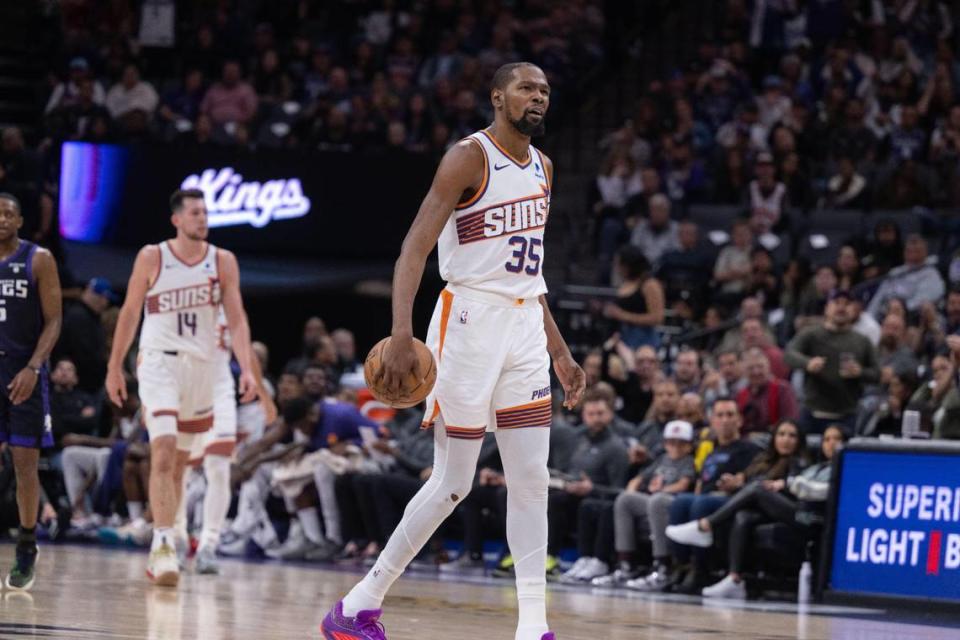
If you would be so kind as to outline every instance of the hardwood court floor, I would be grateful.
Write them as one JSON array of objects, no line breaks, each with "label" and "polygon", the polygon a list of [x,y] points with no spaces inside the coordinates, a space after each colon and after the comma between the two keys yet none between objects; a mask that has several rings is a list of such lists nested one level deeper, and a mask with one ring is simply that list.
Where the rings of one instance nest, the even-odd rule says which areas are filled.
[{"label": "hardwood court floor", "polygon": [[[145,553],[80,546],[44,546],[41,552],[37,583],[29,595],[5,592],[0,602],[0,640],[29,637],[70,639],[231,640],[316,639],[319,622],[330,604],[356,581],[358,573],[294,565],[223,560],[221,577],[185,575],[178,590],[149,587],[143,575]],[[960,628],[891,622],[884,611],[817,606],[802,615],[790,604],[730,603],[704,605],[681,597],[602,593],[567,587],[551,587],[548,598],[551,623],[560,640],[677,640],[737,638],[747,640],[799,638],[806,640],[940,640],[960,638]],[[492,581],[482,577],[452,580],[424,574],[401,578],[388,599],[385,621],[390,640],[512,640],[515,617],[514,593],[508,581]],[[1,545],[0,570],[5,574],[13,560],[13,546]]]}]

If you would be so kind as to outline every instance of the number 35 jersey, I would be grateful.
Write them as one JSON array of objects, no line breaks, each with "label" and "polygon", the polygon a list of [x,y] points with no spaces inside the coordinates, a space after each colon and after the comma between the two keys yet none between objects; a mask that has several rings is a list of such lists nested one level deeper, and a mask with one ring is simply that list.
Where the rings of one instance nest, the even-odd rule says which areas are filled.
[{"label": "number 35 jersey", "polygon": [[217,351],[218,341],[218,308],[221,302],[217,248],[209,243],[202,258],[190,264],[178,257],[168,242],[159,243],[160,261],[158,272],[145,298],[144,317],[140,338],[140,349],[184,353],[205,361],[213,360]]},{"label": "number 35 jersey", "polygon": [[458,205],[441,232],[438,242],[440,276],[449,283],[516,299],[534,298],[548,291],[542,275],[544,255],[543,237],[550,205],[550,187],[542,154],[531,145],[524,164],[509,155],[486,129],[466,138],[480,146],[484,156],[483,182],[477,192],[468,200]]}]

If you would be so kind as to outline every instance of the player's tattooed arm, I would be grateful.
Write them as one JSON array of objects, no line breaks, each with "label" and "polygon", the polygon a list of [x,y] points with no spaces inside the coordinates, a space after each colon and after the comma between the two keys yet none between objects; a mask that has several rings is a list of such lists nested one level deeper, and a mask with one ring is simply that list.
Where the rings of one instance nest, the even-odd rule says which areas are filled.
[{"label": "player's tattooed arm", "polygon": [[446,154],[439,165],[432,184],[403,242],[400,256],[396,262],[393,281],[393,321],[390,341],[384,350],[379,376],[383,377],[387,390],[398,391],[403,377],[417,367],[417,360],[413,349],[412,312],[414,298],[420,285],[427,258],[433,249],[445,224],[459,202],[479,189],[483,179],[484,167],[483,152],[475,141],[465,140],[453,146]]},{"label": "player's tattooed arm", "polygon": [[60,283],[55,261],[51,253],[45,249],[36,249],[32,259],[32,270],[35,275],[43,320],[43,328],[32,356],[26,368],[19,372],[8,386],[9,399],[15,405],[23,402],[31,396],[38,379],[38,371],[47,361],[59,337],[62,321],[62,303]]}]

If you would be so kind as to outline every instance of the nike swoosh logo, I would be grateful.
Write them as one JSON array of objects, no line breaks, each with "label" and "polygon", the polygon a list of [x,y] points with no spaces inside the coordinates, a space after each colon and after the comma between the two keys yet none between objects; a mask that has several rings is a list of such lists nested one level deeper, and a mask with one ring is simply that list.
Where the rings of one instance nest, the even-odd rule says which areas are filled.
[{"label": "nike swoosh logo", "polygon": [[494,167],[495,171],[498,171],[508,167],[510,165],[508,164],[502,165],[502,166],[494,164],[496,165]]}]

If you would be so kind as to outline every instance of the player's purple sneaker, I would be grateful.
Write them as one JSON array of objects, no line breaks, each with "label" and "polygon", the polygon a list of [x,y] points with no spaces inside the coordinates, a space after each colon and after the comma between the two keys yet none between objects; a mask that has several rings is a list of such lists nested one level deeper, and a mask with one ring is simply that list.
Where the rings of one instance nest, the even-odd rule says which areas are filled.
[{"label": "player's purple sneaker", "polygon": [[555,635],[553,632],[548,632],[542,636],[541,640],[556,640]]},{"label": "player's purple sneaker", "polygon": [[346,617],[343,613],[343,604],[340,600],[326,616],[321,624],[321,633],[326,640],[387,640],[383,626],[378,622],[383,610],[367,610],[359,611],[356,617]]}]

